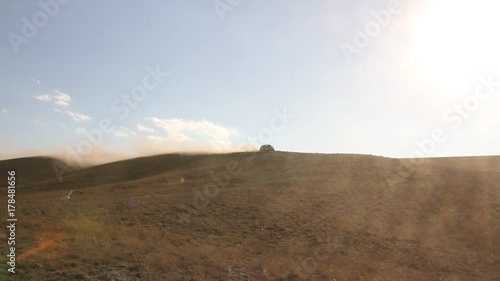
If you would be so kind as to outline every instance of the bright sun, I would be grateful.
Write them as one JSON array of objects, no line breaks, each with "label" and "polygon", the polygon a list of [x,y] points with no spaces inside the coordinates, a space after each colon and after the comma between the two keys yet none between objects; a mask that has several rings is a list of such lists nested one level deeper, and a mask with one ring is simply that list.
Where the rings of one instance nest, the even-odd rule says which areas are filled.
[{"label": "bright sun", "polygon": [[414,26],[414,34],[417,63],[426,78],[437,82],[448,95],[455,95],[461,84],[476,78],[478,74],[500,70],[500,25],[500,1],[488,0],[467,1],[463,0],[433,0],[426,4],[423,12],[418,16]]}]

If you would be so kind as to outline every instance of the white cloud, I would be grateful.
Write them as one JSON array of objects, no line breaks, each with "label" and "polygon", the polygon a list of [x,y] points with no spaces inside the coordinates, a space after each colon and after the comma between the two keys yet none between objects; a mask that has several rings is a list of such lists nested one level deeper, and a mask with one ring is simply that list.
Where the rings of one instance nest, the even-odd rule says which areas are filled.
[{"label": "white cloud", "polygon": [[119,130],[115,130],[115,136],[120,137],[128,138],[129,137],[135,136],[136,134],[135,132],[129,129],[121,126]]},{"label": "white cloud", "polygon": [[229,138],[232,135],[237,135],[236,131],[232,129],[226,128],[218,124],[204,120],[202,121],[196,121],[179,119],[175,118],[171,119],[162,119],[154,117],[148,119],[153,121],[154,125],[167,133],[168,137],[162,139],[165,140],[172,141],[178,143],[188,142],[201,143],[208,143],[215,147],[227,147],[231,145]]},{"label": "white cloud", "polygon": [[[53,102],[56,106],[61,107],[68,107],[71,100],[71,96],[67,94],[57,90],[53,90],[54,94],[52,95],[46,93],[36,96],[34,96],[34,98],[39,100],[49,102]],[[92,118],[84,114],[72,111],[67,110],[65,111],[60,109],[56,107],[53,111],[66,114],[76,121],[86,121]]]},{"label": "white cloud", "polygon": [[69,106],[69,102],[71,101],[71,97],[67,94],[56,90],[54,91],[55,95],[50,95],[46,93],[40,95],[34,96],[34,98],[43,101],[52,101],[55,105],[60,106]]},{"label": "white cloud", "polygon": [[79,113],[75,112],[67,111],[66,114],[68,114],[73,120],[78,121],[86,121],[90,119],[90,117],[84,114]]},{"label": "white cloud", "polygon": [[56,90],[56,95],[53,96],[54,103],[57,105],[62,106],[68,106],[71,99],[71,97],[67,94]]},{"label": "white cloud", "polygon": [[34,82],[32,83],[40,84],[40,80],[37,79],[33,77],[30,77],[30,79]]},{"label": "white cloud", "polygon": [[87,134],[87,130],[84,128],[76,128],[76,133],[79,135],[83,135]]},{"label": "white cloud", "polygon": [[72,111],[66,110],[66,111],[56,108],[53,110],[59,113],[65,114],[71,117],[73,120],[78,121],[87,121],[91,119],[92,118],[84,114]]},{"label": "white cloud", "polygon": [[164,138],[157,136],[156,136],[151,135],[146,137],[149,139],[155,141],[162,142],[160,141],[164,140]]},{"label": "white cloud", "polygon": [[143,126],[140,124],[138,124],[137,127],[138,131],[143,132],[145,132],[152,133],[156,131],[154,129],[149,127]]},{"label": "white cloud", "polygon": [[43,101],[50,101],[54,98],[50,95],[46,94],[40,94],[42,95],[34,96],[35,100],[36,99]]},{"label": "white cloud", "polygon": [[4,108],[3,107],[2,112],[3,114],[7,114],[9,112]]}]

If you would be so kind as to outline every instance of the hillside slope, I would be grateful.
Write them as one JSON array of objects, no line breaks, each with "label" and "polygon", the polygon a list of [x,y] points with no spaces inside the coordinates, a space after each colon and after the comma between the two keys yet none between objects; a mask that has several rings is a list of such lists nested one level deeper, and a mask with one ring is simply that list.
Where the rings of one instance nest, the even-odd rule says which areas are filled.
[{"label": "hillside slope", "polygon": [[[408,173],[408,161],[361,155],[276,152],[267,154],[241,153],[214,155],[163,155],[121,161],[74,171],[65,176],[63,182],[49,178],[50,170],[42,166],[25,186],[18,190],[18,250],[18,273],[12,280],[385,280],[499,280],[500,256],[500,157],[451,158],[427,159],[415,162]],[[28,168],[46,164],[36,161],[22,164]],[[75,190],[70,200],[59,199],[71,189]],[[13,165],[0,162],[0,167],[11,170]]]},{"label": "hillside slope", "polygon": [[46,180],[56,180],[57,177],[53,169],[53,165],[63,165],[63,162],[53,158],[49,157],[24,157],[26,158],[21,158],[5,160],[0,160],[0,171],[5,172],[10,170],[14,170],[20,176],[18,180],[18,184],[24,184],[32,182],[38,182]]}]

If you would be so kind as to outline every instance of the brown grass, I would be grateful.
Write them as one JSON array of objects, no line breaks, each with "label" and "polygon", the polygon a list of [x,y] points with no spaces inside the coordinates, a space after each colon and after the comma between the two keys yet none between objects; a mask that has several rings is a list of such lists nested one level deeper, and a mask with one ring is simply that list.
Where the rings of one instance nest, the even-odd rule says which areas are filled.
[{"label": "brown grass", "polygon": [[[18,274],[8,277],[14,280],[303,280],[499,280],[500,256],[500,157],[426,159],[420,162],[412,175],[398,180],[395,185],[388,185],[386,177],[395,174],[400,160],[372,156],[305,154],[276,152],[252,157],[251,153],[221,155],[159,156],[122,161],[72,172],[64,182],[59,183],[46,167],[38,167],[40,172],[22,181],[28,167],[35,169],[37,165],[50,165],[51,161],[34,158],[0,163],[3,169],[19,169],[18,210]],[[227,164],[235,160],[241,169],[209,202],[205,208],[197,209],[193,206],[194,189],[201,189],[214,181],[209,174],[227,170]],[[70,200],[59,199],[71,189],[75,190]]]}]

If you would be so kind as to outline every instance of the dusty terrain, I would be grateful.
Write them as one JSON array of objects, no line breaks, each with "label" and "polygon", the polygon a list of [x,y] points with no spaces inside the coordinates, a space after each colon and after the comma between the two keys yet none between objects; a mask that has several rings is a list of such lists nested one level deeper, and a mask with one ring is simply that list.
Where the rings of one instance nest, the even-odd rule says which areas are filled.
[{"label": "dusty terrain", "polygon": [[[325,154],[308,154],[277,152],[265,154],[243,153],[220,155],[164,155],[117,162],[78,170],[65,174],[62,183],[56,178],[51,166],[54,160],[49,158],[29,158],[0,161],[0,168],[5,178],[1,187],[6,190],[7,170],[16,170],[17,188],[17,275],[5,275],[7,246],[5,230],[0,247],[5,280],[39,281],[48,280],[283,280],[500,280],[500,157],[446,158],[420,160],[409,169],[403,160],[361,155]],[[0,198],[2,203],[1,219],[5,224],[7,199],[4,191]],[[60,199],[71,190],[75,190],[69,200]]]}]

